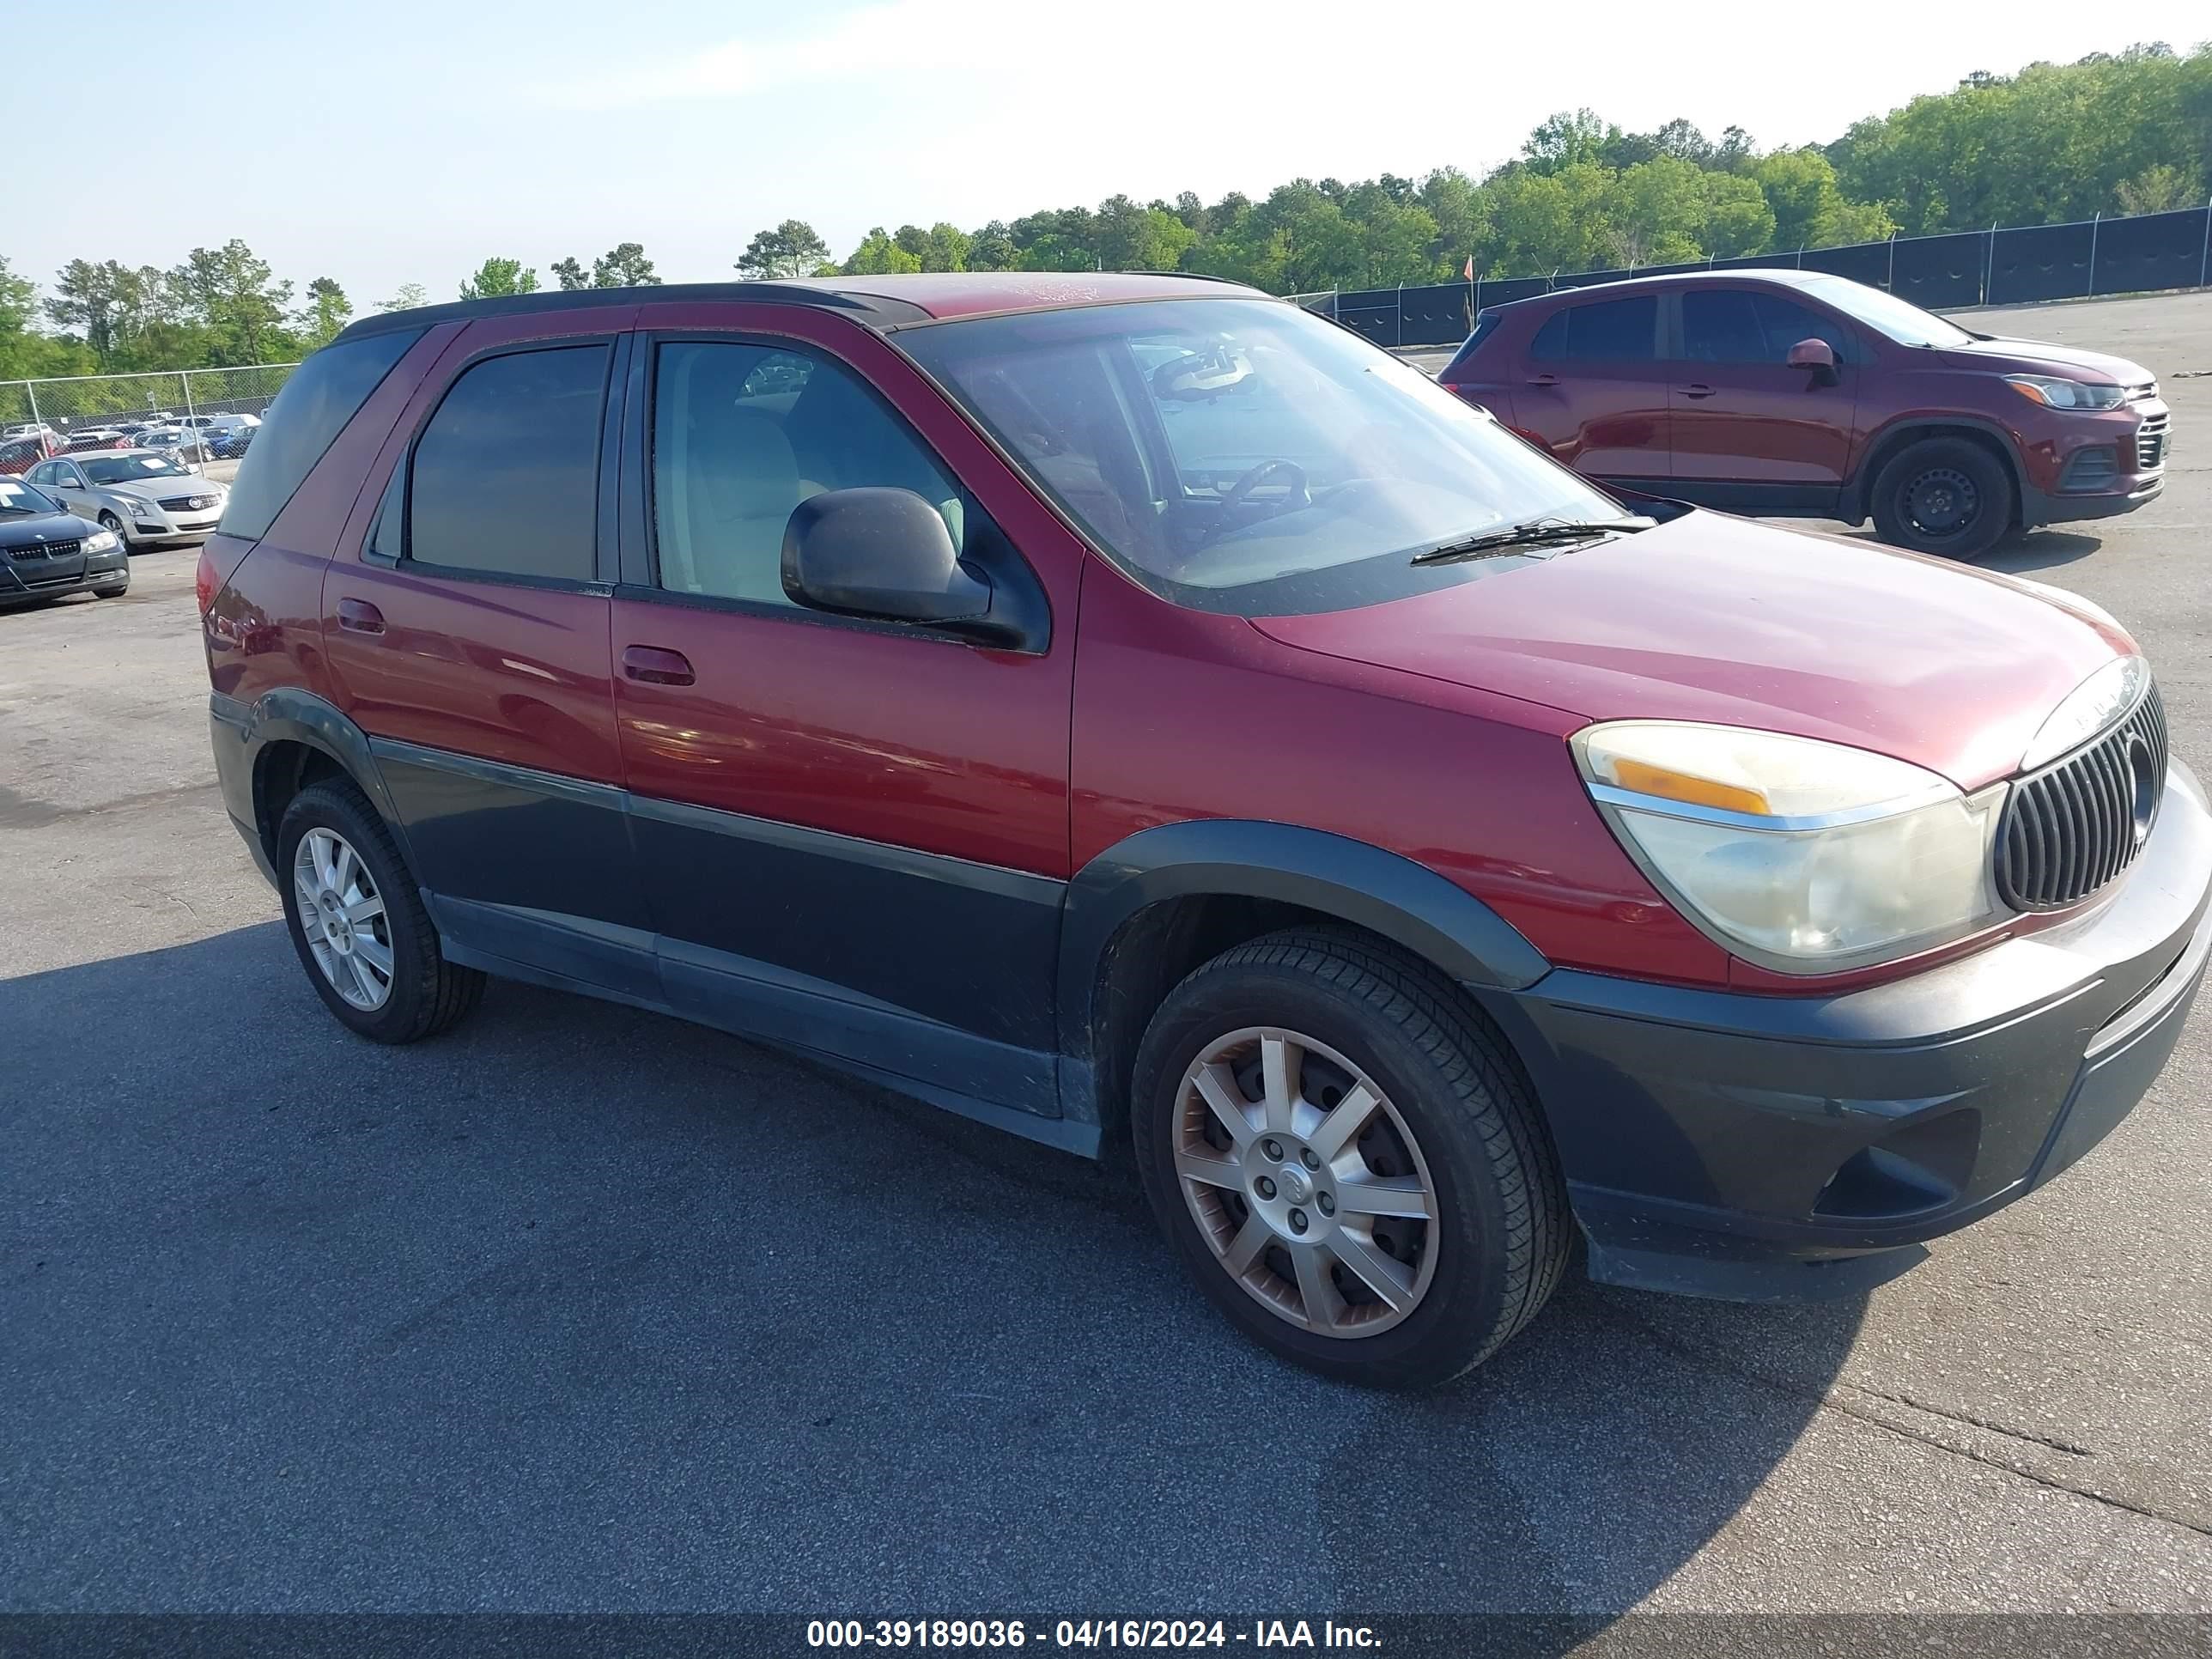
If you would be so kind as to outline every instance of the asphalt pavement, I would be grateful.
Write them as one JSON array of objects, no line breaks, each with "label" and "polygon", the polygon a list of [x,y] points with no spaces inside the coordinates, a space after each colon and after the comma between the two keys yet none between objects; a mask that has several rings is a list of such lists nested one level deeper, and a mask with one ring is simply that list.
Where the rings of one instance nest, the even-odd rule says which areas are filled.
[{"label": "asphalt pavement", "polygon": [[[1336,1387],[1273,1362],[1236,1338],[1182,1279],[1133,1194],[1090,1165],[986,1132],[779,1054],[653,1016],[506,984],[451,1036],[398,1051],[355,1040],[315,1000],[213,785],[188,549],[137,556],[131,595],[0,617],[0,1611],[592,1609],[843,1613],[1956,1610],[2212,1611],[2212,1014],[2201,1008],[2152,1095],[2106,1146],[2053,1186],[1935,1248],[1929,1263],[1863,1299],[1784,1309],[1689,1302],[1570,1285],[1530,1331],[1462,1384],[1411,1399]],[[2150,509],[2087,530],[2038,532],[1993,562],[2087,594],[2136,629],[2160,673],[2179,753],[2211,763],[2212,294],[1984,313],[1981,326],[2118,349],[2155,368],[2177,411],[2170,486]]]}]

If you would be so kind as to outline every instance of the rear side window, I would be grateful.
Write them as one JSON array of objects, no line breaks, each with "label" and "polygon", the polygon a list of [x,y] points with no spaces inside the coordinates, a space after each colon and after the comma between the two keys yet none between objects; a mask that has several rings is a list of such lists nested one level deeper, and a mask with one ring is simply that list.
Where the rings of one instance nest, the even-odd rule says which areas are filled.
[{"label": "rear side window", "polygon": [[1532,359],[1549,361],[1573,360],[1653,361],[1658,301],[1656,295],[1647,295],[1572,307],[1557,313],[1543,325],[1532,342],[1528,351]]},{"label": "rear side window", "polygon": [[253,540],[261,538],[340,432],[421,334],[422,330],[378,334],[325,348],[307,359],[288,380],[267,410],[261,430],[240,463],[220,526],[222,533]]},{"label": "rear side window", "polygon": [[593,579],[600,430],[611,347],[597,344],[527,351],[483,360],[457,378],[416,441],[410,473],[405,557],[415,563],[485,573],[585,582]]}]

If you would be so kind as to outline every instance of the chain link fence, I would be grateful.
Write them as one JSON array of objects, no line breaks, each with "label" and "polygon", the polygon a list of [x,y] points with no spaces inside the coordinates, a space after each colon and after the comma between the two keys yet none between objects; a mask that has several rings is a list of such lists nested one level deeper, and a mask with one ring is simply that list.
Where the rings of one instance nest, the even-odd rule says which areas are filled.
[{"label": "chain link fence", "polygon": [[44,428],[64,447],[125,421],[164,424],[198,424],[200,417],[222,414],[260,416],[296,366],[295,362],[216,368],[0,382],[0,428]]}]

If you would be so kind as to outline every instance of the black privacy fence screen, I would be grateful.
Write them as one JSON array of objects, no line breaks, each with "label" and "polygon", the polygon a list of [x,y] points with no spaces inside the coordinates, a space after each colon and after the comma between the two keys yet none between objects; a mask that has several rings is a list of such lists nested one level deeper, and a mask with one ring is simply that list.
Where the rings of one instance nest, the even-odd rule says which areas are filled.
[{"label": "black privacy fence screen", "polygon": [[2005,228],[1678,264],[1294,296],[1301,302],[1384,346],[1443,346],[1461,342],[1481,310],[1559,289],[1674,272],[1778,268],[1829,273],[1887,290],[1927,309],[1947,309],[2201,287],[2212,281],[2212,209],[2198,209],[2048,226]]}]

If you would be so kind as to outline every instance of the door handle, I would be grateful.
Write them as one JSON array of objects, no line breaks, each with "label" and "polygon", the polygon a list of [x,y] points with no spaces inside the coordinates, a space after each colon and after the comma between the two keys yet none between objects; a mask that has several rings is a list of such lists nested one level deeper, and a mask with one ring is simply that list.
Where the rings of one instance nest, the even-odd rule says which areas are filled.
[{"label": "door handle", "polygon": [[350,598],[341,598],[337,604],[337,617],[340,629],[370,635],[382,635],[386,631],[386,621],[378,607],[369,602]]},{"label": "door handle", "polygon": [[1544,373],[1530,376],[1526,383],[1532,386],[1550,387],[1557,385],[1557,378],[1553,374]]},{"label": "door handle", "polygon": [[696,678],[691,664],[681,652],[660,647],[633,645],[625,647],[623,655],[623,670],[627,678],[647,684],[685,686],[694,684]]},{"label": "door handle", "polygon": [[1714,395],[1717,388],[1701,383],[1695,383],[1680,388],[1683,395],[1691,398],[1702,399]]}]

